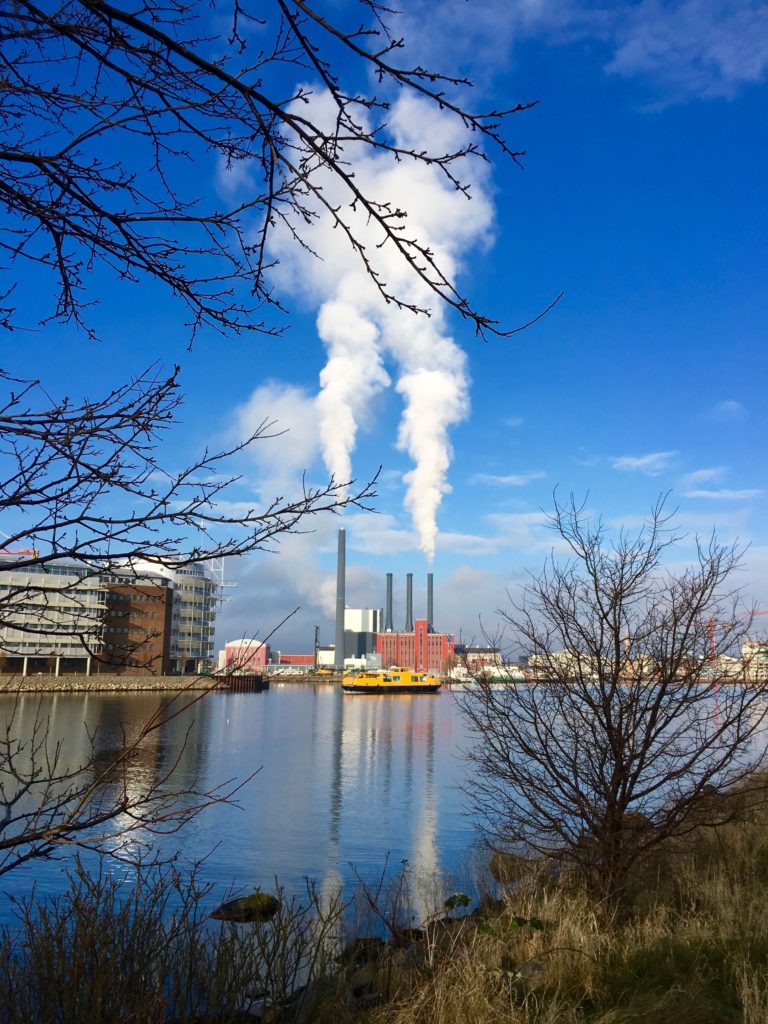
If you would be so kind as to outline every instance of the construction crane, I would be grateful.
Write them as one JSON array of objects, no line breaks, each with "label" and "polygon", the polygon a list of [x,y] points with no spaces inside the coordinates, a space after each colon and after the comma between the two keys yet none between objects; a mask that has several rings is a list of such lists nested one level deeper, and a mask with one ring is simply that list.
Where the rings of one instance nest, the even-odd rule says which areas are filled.
[{"label": "construction crane", "polygon": [[[709,660],[710,664],[714,664],[716,660],[715,629],[717,625],[726,626],[732,626],[736,623],[724,622],[718,622],[711,615],[707,621],[707,625],[709,642]],[[737,613],[738,617],[745,617],[749,616],[754,617],[764,615],[768,615],[768,610],[756,610]]]},{"label": "construction crane", "polygon": [[[13,555],[25,555],[37,558],[39,553],[38,549],[23,548],[21,549],[8,549],[0,550],[0,555],[8,554]],[[8,534],[1,530],[0,531],[0,535],[7,540],[13,540],[13,538]]]}]

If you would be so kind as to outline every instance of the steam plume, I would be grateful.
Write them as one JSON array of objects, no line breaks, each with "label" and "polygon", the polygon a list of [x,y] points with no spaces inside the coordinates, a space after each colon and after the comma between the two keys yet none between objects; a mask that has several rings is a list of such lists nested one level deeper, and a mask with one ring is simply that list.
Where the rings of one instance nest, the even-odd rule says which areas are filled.
[{"label": "steam plume", "polygon": [[[469,382],[466,356],[448,333],[443,308],[427,285],[418,278],[391,244],[381,245],[381,238],[358,210],[349,210],[338,183],[328,180],[323,187],[327,196],[353,226],[379,276],[396,295],[417,306],[431,309],[429,320],[386,303],[329,216],[321,213],[309,230],[310,247],[325,254],[322,262],[295,247],[287,232],[275,242],[283,266],[284,283],[304,291],[321,306],[316,324],[329,356],[321,375],[317,405],[325,466],[341,481],[352,477],[352,453],[372,397],[391,382],[384,363],[396,364],[396,388],[404,404],[397,445],[409,454],[415,466],[406,476],[406,504],[418,533],[420,547],[430,561],[434,555],[437,533],[437,512],[443,496],[449,491],[448,476],[452,453],[448,431],[469,414]],[[487,241],[493,218],[492,206],[484,191],[485,171],[476,163],[471,203],[435,167],[402,161],[394,165],[386,152],[344,152],[362,190],[407,212],[408,234],[433,251],[438,264],[452,280],[467,249]],[[388,129],[400,143],[420,151],[426,125],[434,148],[454,152],[464,145],[463,129],[416,98],[404,95],[393,105]],[[334,115],[327,97],[316,97],[319,114]]]},{"label": "steam plume", "polygon": [[317,320],[318,333],[326,345],[329,360],[320,375],[321,390],[317,400],[320,436],[325,464],[337,481],[346,482],[352,479],[351,453],[354,449],[358,426],[364,419],[366,410],[374,394],[391,383],[381,363],[381,355],[377,328],[349,304],[336,301],[324,303]]}]

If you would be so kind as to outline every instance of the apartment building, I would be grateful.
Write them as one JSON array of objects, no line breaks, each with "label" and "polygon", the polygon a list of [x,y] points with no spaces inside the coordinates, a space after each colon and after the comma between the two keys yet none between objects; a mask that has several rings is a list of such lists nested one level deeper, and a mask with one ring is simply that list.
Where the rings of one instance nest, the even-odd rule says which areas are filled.
[{"label": "apartment building", "polygon": [[199,564],[172,570],[148,562],[102,573],[62,559],[24,567],[25,558],[0,554],[0,671],[32,674],[40,672],[57,674],[106,672],[124,674],[195,674],[209,669],[213,646],[217,583],[210,571]]}]

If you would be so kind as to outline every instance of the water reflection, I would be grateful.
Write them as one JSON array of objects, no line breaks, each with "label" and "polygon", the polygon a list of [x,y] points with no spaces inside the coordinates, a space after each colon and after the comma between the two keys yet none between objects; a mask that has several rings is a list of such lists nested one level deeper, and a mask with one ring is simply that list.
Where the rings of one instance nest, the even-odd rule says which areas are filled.
[{"label": "water reflection", "polygon": [[[403,858],[422,870],[454,869],[473,836],[462,814],[458,786],[463,768],[457,751],[464,738],[453,694],[387,696],[345,695],[334,685],[274,684],[263,694],[212,694],[153,734],[129,771],[128,784],[140,792],[174,768],[172,785],[198,791],[260,771],[240,795],[241,808],[219,805],[208,809],[178,834],[158,839],[161,848],[189,863],[204,858],[203,876],[216,884],[218,897],[228,888],[270,887],[277,878],[290,892],[299,892],[307,875],[329,894],[353,878],[355,870],[368,880],[378,876],[387,858],[396,868]],[[62,740],[62,756],[69,765],[81,764],[89,755],[88,729],[95,735],[96,765],[106,764],[119,749],[124,734],[130,738],[165,702],[160,695],[139,694],[111,695],[92,694],[47,696],[40,707],[50,723],[51,738]],[[20,891],[35,882],[43,892],[54,892],[62,883],[61,866],[40,861],[0,879],[0,891]],[[30,733],[39,698],[23,697],[15,725],[20,736]],[[8,716],[13,698],[0,698],[0,716]]]},{"label": "water reflection", "polygon": [[[115,696],[58,694],[0,696],[0,724],[9,731],[10,745],[5,754],[11,757],[16,777],[2,777],[4,798],[13,803],[15,823],[5,828],[6,839],[32,827],[56,827],[62,812],[75,807],[71,795],[84,794],[82,808],[91,816],[122,802],[146,807],[154,791],[172,792],[177,788],[172,779],[181,779],[184,791],[199,791],[204,769],[205,736],[209,712],[203,703],[175,717],[174,713],[195,699],[184,696],[176,702],[160,694],[132,694],[130,701]],[[104,848],[137,854],[155,838],[135,826],[135,820],[128,811],[110,820],[97,833],[108,837]],[[163,726],[150,731],[116,772],[113,767],[119,755],[130,748],[147,724],[159,719]],[[46,870],[41,871],[40,883],[48,890]],[[23,783],[36,778],[28,787]],[[38,883],[38,872],[31,872]],[[127,840],[124,833],[133,829]]]}]

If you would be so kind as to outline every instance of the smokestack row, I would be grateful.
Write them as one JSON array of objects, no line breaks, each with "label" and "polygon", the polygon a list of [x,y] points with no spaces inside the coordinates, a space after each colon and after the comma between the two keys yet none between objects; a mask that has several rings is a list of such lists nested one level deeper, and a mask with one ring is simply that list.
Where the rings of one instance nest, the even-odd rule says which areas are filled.
[{"label": "smokestack row", "polygon": [[[339,528],[338,535],[336,606],[335,639],[335,668],[339,671],[343,671],[344,663],[345,606],[346,599],[345,590],[346,563],[345,534],[344,528]],[[385,632],[393,632],[393,573],[386,573],[386,601],[384,627]],[[406,577],[406,618],[404,632],[409,633],[414,631],[413,612],[413,573],[408,573]],[[433,572],[427,573],[427,626],[429,632],[433,632]]]},{"label": "smokestack row", "polygon": [[[394,632],[393,617],[393,573],[386,573],[386,599],[383,632]],[[413,573],[406,573],[406,612],[404,629],[406,633],[413,632],[414,627],[413,610]],[[427,573],[427,623],[429,632],[434,632],[433,573]]]}]

